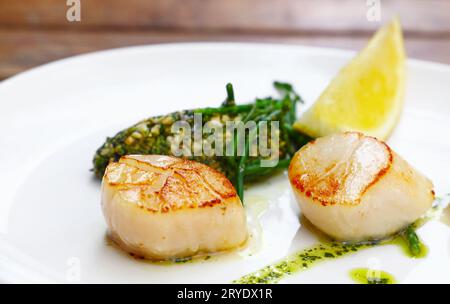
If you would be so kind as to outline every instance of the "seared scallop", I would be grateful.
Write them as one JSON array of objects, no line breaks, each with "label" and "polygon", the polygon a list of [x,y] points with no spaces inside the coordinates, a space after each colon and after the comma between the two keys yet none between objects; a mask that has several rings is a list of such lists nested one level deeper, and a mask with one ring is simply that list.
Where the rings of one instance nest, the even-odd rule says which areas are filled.
[{"label": "seared scallop", "polygon": [[289,178],[297,201],[301,209],[302,214],[313,224],[321,230],[335,239],[346,241],[359,241],[380,239],[395,233],[416,220],[430,208],[434,199],[434,194],[432,182],[412,167],[384,143],[374,138],[365,136],[361,133],[349,132],[320,138],[302,147],[294,156],[289,166]]},{"label": "seared scallop", "polygon": [[119,162],[109,164],[102,181],[102,208],[109,230],[110,237],[121,247],[128,252],[144,258],[161,260],[186,257],[228,250],[242,245],[247,238],[246,216],[240,200],[233,186],[226,177],[206,165],[191,161],[168,156],[148,155],[144,156],[130,155],[121,158]]}]

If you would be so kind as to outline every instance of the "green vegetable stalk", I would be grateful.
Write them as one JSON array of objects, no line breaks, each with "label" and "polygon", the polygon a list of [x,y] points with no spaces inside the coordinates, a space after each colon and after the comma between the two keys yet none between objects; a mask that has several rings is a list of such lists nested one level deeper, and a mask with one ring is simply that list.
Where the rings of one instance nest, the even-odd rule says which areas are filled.
[{"label": "green vegetable stalk", "polygon": [[410,225],[403,231],[402,235],[408,246],[410,252],[413,257],[418,257],[421,253],[421,243],[415,231],[414,226],[415,225]]},{"label": "green vegetable stalk", "polygon": [[[229,121],[244,122],[254,121],[257,129],[247,130],[244,143],[244,153],[238,153],[238,146],[241,139],[238,132],[231,134],[224,134],[233,149],[232,155],[214,156],[191,156],[187,158],[203,163],[225,174],[234,185],[239,195],[243,200],[243,183],[272,174],[275,170],[287,167],[293,154],[303,145],[308,142],[309,138],[293,130],[292,126],[296,117],[296,104],[302,101],[290,84],[275,82],[274,86],[280,94],[279,98],[268,97],[261,99],[256,99],[253,103],[237,105],[235,101],[233,88],[231,84],[226,85],[227,98],[220,107],[178,111],[166,115],[153,117],[143,120],[111,137],[107,138],[105,143],[96,151],[93,161],[93,170],[97,177],[101,178],[109,162],[116,161],[122,156],[130,154],[149,154],[172,155],[171,145],[178,135],[172,132],[172,125],[178,121],[187,122],[194,131],[194,115],[202,114],[203,123],[212,122],[224,125]],[[261,166],[261,162],[269,157],[255,156],[250,153],[250,143],[258,140],[261,122],[267,122],[269,126],[272,121],[279,121],[278,163],[273,167],[267,167]],[[206,138],[207,134],[202,137]]]}]

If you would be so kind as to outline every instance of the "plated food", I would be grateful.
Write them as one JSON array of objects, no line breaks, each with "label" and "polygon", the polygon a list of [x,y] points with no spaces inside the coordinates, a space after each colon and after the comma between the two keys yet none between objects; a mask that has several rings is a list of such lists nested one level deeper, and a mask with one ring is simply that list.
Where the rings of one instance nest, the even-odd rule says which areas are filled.
[{"label": "plated food", "polygon": [[232,184],[219,172],[203,164],[173,157],[156,155],[129,155],[121,158],[119,162],[111,163],[106,169],[102,184],[102,209],[109,228],[109,235],[119,246],[128,252],[138,256],[154,260],[176,259],[229,250],[243,245],[247,238],[246,216],[241,202]]},{"label": "plated food", "polygon": [[[220,107],[215,108],[211,107],[191,110],[183,110],[165,115],[147,118],[107,139],[103,145],[96,151],[93,160],[93,170],[97,177],[102,177],[108,164],[119,160],[122,156],[132,154],[149,154],[174,155],[172,144],[177,144],[185,133],[177,129],[175,123],[180,122],[191,130],[188,134],[189,146],[185,151],[184,157],[203,163],[222,173],[232,182],[242,199],[244,182],[260,179],[265,176],[269,176],[279,169],[287,168],[291,158],[298,148],[308,141],[309,137],[297,132],[292,132],[292,126],[295,121],[297,104],[302,101],[289,83],[274,82],[274,86],[281,95],[277,97],[258,98],[252,103],[237,105],[235,101],[234,91],[231,84],[226,85],[227,97]],[[227,129],[227,124],[240,122],[244,124],[251,122],[258,128],[261,123],[268,122],[277,122],[279,127],[276,132],[280,132],[277,137],[279,141],[272,154],[252,156],[248,148],[238,151],[239,147],[249,146],[248,137],[240,136],[247,141],[239,143],[238,137],[233,130]],[[209,136],[217,136],[217,131],[223,136],[221,147],[218,154],[215,146],[211,154],[207,156],[202,146]],[[198,145],[194,139],[194,129],[203,128],[210,128],[209,132],[200,132]],[[262,166],[261,162],[270,159],[274,155],[278,158],[275,166]],[[221,127],[220,131],[215,130]]]},{"label": "plated food", "polygon": [[[403,104],[404,78],[404,53],[400,27],[397,20],[377,33],[366,49],[341,71],[314,105],[297,120],[296,115],[297,103],[303,101],[290,84],[274,82],[280,96],[259,98],[250,103],[237,105],[231,84],[227,84],[227,98],[220,107],[183,110],[143,120],[107,139],[95,154],[93,162],[95,175],[102,178],[102,207],[111,238],[124,250],[137,256],[152,260],[172,260],[194,257],[237,249],[243,246],[249,236],[245,210],[244,183],[258,181],[288,167],[288,177],[303,216],[332,240],[289,257],[275,265],[263,269],[261,274],[251,275],[238,282],[251,283],[275,282],[286,273],[291,273],[311,266],[321,259],[334,258],[381,244],[383,240],[401,238],[416,258],[425,252],[414,230],[416,221],[424,216],[435,200],[432,182],[410,165],[382,141],[391,133],[399,118]],[[214,141],[215,154],[205,154],[201,147],[210,140],[212,134],[202,131],[196,135],[195,130],[202,129],[202,125],[215,125],[220,131],[213,134],[223,136],[223,146],[219,149]],[[262,155],[253,153],[253,143],[264,143],[275,153]],[[172,147],[179,147],[182,138],[188,138],[188,151],[178,158]],[[244,134],[232,129],[224,128],[230,123],[244,125]],[[179,121],[188,127],[189,131],[173,131]],[[265,123],[277,123],[270,128],[260,132]],[[230,148],[231,154],[216,153]],[[196,121],[199,116],[203,119],[200,125]],[[276,137],[267,136],[271,131]],[[265,161],[273,164],[265,167]],[[255,123],[247,128],[247,123]]]},{"label": "plated food", "polygon": [[412,167],[386,144],[372,137],[365,136],[361,133],[347,132],[322,137],[309,143],[300,149],[292,159],[289,169],[289,178],[297,201],[304,215],[317,227],[327,234],[337,240],[357,242],[382,239],[395,234],[420,218],[432,205],[435,198],[432,182]]},{"label": "plated food", "polygon": [[[448,243],[450,231],[447,225],[448,207],[439,215],[440,206],[447,202],[450,142],[444,139],[450,128],[450,87],[442,85],[450,75],[450,67],[412,60],[408,60],[408,84],[404,111],[397,127],[386,143],[407,162],[432,180],[436,191],[436,200],[423,217],[398,234],[382,241],[356,242],[333,241],[313,226],[299,210],[286,170],[281,169],[256,182],[247,182],[244,188],[243,208],[247,216],[248,241],[241,246],[219,254],[157,262],[133,258],[105,236],[107,225],[100,205],[101,189],[99,179],[94,179],[90,159],[106,138],[144,118],[184,109],[218,105],[225,96],[220,87],[232,79],[236,89],[236,105],[241,105],[257,96],[278,96],[271,86],[275,76],[292,83],[305,100],[305,104],[296,103],[301,110],[306,110],[337,71],[353,57],[352,52],[287,45],[259,44],[200,43],[192,44],[146,46],[101,52],[53,64],[0,83],[0,98],[7,101],[0,121],[7,132],[2,137],[5,144],[22,153],[4,152],[7,159],[3,181],[4,197],[0,203],[3,228],[8,228],[0,240],[0,281],[5,282],[67,282],[66,274],[76,270],[79,261],[81,283],[228,283],[233,281],[271,283],[352,283],[355,268],[363,282],[384,282],[383,273],[388,273],[399,283],[449,283]],[[416,236],[425,247],[420,256],[414,255],[404,239]],[[239,279],[271,265],[265,276],[253,275],[253,280]],[[45,89],[38,92],[24,88],[46,87],[48,81],[62,90]],[[175,60],[181,52],[194,60],[187,62]],[[74,87],[84,88],[69,96],[60,94]],[[25,135],[34,140],[32,154],[29,149],[30,140],[23,140]],[[27,108],[29,113],[27,121],[22,120]],[[31,103],[42,105],[37,110]],[[369,272],[375,276],[368,280]]]}]

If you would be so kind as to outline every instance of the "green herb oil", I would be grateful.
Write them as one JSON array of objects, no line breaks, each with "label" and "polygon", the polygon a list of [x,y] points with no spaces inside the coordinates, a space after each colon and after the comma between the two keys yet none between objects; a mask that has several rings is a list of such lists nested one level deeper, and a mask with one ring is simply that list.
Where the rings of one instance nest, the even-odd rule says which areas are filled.
[{"label": "green herb oil", "polygon": [[258,271],[245,276],[233,282],[236,283],[244,284],[267,283],[276,283],[288,275],[298,272],[306,270],[317,264],[318,262],[326,260],[335,259],[343,256],[352,254],[362,249],[376,246],[372,243],[352,244],[347,244],[335,242],[328,243],[320,243],[314,246],[298,252],[275,264],[267,266]]}]

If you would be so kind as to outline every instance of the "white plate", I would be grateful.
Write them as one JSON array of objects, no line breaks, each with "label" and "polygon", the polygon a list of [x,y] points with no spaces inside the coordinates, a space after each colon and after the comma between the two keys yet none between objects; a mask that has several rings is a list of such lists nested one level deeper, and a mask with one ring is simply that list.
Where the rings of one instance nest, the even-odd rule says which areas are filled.
[{"label": "white plate", "polygon": [[[352,56],[351,52],[305,47],[256,44],[221,44],[182,44],[136,47],[89,54],[55,62],[19,75],[0,84],[1,173],[0,182],[0,280],[8,282],[126,282],[163,283],[228,282],[280,259],[289,253],[315,243],[315,237],[299,224],[298,210],[292,199],[286,176],[279,175],[247,191],[249,210],[256,235],[249,248],[241,252],[200,262],[163,266],[135,260],[108,243],[105,238],[105,224],[99,206],[100,193],[99,184],[89,171],[93,154],[106,137],[142,118],[185,108],[219,105],[225,96],[224,86],[228,81],[234,84],[238,101],[243,102],[275,93],[271,85],[274,80],[290,81],[310,105],[336,72]],[[450,68],[443,65],[409,60],[408,84],[405,109],[400,123],[390,141],[392,147],[433,180],[438,194],[450,192]],[[440,222],[430,222],[418,231],[430,250],[427,258],[415,260],[405,257],[397,247],[389,246],[370,249],[337,260],[324,262],[309,270],[289,277],[282,282],[314,283],[331,282],[350,283],[349,270],[359,267],[375,266],[392,274],[399,282],[450,282],[450,229]]]}]

